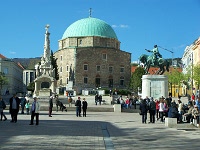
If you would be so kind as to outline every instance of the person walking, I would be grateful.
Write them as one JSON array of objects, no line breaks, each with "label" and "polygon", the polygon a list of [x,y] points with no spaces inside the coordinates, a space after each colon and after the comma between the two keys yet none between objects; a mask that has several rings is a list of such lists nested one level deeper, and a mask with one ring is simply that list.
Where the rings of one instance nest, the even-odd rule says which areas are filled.
[{"label": "person walking", "polygon": [[15,95],[17,94],[13,94],[13,98],[12,96],[9,100],[10,108],[9,109],[11,116],[11,121],[9,122],[14,123],[12,122],[16,123],[17,121],[17,116],[19,111],[20,99]]},{"label": "person walking", "polygon": [[95,96],[95,102],[96,106],[98,101],[99,101],[99,97],[97,93]]},{"label": "person walking", "polygon": [[58,112],[58,107],[60,102],[58,98],[58,95],[55,96],[56,106],[56,112]]},{"label": "person walking", "polygon": [[76,105],[76,115],[77,117],[81,117],[81,98],[79,96],[77,101],[76,99],[75,107]]},{"label": "person walking", "polygon": [[50,96],[49,101],[49,117],[52,117],[52,113],[53,103],[53,96]]},{"label": "person walking", "polygon": [[101,105],[102,100],[102,96],[100,94],[99,96],[99,104]]},{"label": "person walking", "polygon": [[37,99],[37,97],[34,97],[34,100],[32,104],[31,111],[31,120],[29,125],[33,125],[33,121],[35,116],[36,116],[36,125],[39,125],[39,118],[40,104]]},{"label": "person walking", "polygon": [[26,99],[24,95],[20,100],[21,101],[20,105],[21,103],[21,114],[24,114],[24,110],[26,102]]},{"label": "person walking", "polygon": [[68,99],[69,107],[72,107],[72,98],[71,95]]},{"label": "person walking", "polygon": [[3,116],[4,118],[3,122],[4,121],[8,120],[7,119],[7,118],[4,113],[3,111],[6,107],[6,105],[1,96],[0,97],[0,112],[1,116],[0,120],[2,121]]},{"label": "person walking", "polygon": [[29,115],[29,111],[30,105],[29,100],[27,100],[25,105],[26,109],[26,114]]},{"label": "person walking", "polygon": [[88,105],[86,100],[85,99],[84,97],[83,100],[82,105],[83,113],[83,117],[87,117],[86,116],[87,105]]}]

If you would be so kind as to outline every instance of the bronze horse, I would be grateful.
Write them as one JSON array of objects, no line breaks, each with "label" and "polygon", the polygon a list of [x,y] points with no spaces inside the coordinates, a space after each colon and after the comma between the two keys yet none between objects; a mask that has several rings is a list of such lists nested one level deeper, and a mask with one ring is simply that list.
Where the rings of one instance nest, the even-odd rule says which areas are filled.
[{"label": "bronze horse", "polygon": [[152,64],[154,64],[154,65],[159,67],[159,71],[156,73],[161,75],[167,70],[169,73],[169,62],[166,60],[162,58],[158,58],[154,63],[153,60],[152,56],[151,56],[144,54],[142,55],[141,55],[139,59],[141,63],[142,62],[144,65],[144,69],[145,67],[146,74],[149,74],[149,69]]}]

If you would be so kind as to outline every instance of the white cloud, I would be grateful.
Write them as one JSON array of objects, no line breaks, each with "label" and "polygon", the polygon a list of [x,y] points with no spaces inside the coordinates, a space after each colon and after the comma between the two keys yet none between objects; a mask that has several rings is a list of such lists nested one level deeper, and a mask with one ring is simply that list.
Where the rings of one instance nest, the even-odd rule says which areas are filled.
[{"label": "white cloud", "polygon": [[128,25],[125,25],[121,24],[120,27],[123,28],[128,28]]},{"label": "white cloud", "polygon": [[113,28],[128,28],[130,26],[122,24],[120,25],[112,25]]},{"label": "white cloud", "polygon": [[113,28],[116,28],[118,26],[116,25],[112,25]]},{"label": "white cloud", "polygon": [[15,52],[11,51],[8,53],[15,55],[17,53]]}]

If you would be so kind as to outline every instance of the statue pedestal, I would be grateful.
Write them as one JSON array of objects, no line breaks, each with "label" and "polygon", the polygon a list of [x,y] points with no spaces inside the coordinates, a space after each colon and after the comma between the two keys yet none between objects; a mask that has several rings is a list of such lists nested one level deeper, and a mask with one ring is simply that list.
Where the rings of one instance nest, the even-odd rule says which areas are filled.
[{"label": "statue pedestal", "polygon": [[51,90],[49,89],[43,89],[39,90],[39,96],[43,97],[47,97],[51,96]]},{"label": "statue pedestal", "polygon": [[168,77],[164,75],[143,75],[142,78],[142,98],[145,98],[146,96],[151,97],[155,98],[153,99],[158,99],[163,96],[164,97],[168,97]]}]

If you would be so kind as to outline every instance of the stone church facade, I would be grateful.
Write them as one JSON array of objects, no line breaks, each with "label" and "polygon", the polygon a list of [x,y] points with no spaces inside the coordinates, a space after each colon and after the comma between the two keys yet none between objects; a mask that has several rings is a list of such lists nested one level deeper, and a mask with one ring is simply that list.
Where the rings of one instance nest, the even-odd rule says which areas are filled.
[{"label": "stone church facade", "polygon": [[115,88],[119,89],[128,88],[129,83],[131,75],[131,54],[127,52],[120,50],[120,42],[111,26],[99,19],[95,18],[89,17],[77,21],[69,26],[64,33],[62,38],[59,42],[59,48],[54,54],[55,58],[57,58],[57,63],[58,67],[59,75],[58,87],[66,87],[69,81],[73,81],[73,85],[75,89],[79,91],[83,89],[107,88]]}]

